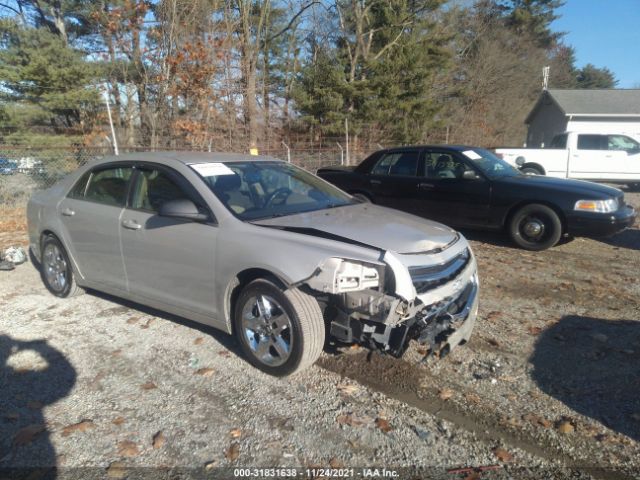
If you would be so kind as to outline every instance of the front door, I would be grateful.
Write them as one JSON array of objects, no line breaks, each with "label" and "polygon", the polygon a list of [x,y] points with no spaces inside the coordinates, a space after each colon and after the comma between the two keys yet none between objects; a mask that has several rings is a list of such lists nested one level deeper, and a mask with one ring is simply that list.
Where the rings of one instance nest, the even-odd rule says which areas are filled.
[{"label": "front door", "polygon": [[[478,173],[469,161],[459,154],[450,150],[431,149],[425,152],[424,158],[423,175],[418,184],[419,198],[420,202],[416,204],[419,209],[416,213],[424,217],[435,220],[448,225],[457,226],[480,227],[487,226],[489,219],[490,195],[490,182]],[[479,174],[476,179],[463,179],[463,172],[471,170]]]},{"label": "front door", "polygon": [[129,207],[124,210],[120,225],[124,263],[131,294],[166,305],[183,309],[213,318],[217,317],[213,300],[216,241],[219,229],[215,225],[159,216],[157,211],[165,201],[186,198],[204,208],[204,202],[183,177],[171,169],[155,165],[136,166],[133,190]]},{"label": "front door", "polygon": [[81,276],[88,282],[97,286],[105,286],[109,290],[116,289],[126,292],[126,280],[120,247],[120,218],[126,201],[129,184],[133,171],[131,166],[115,165],[97,169],[83,176],[74,187],[66,198],[62,200],[58,206],[58,210],[64,229],[62,233],[64,243],[79,269]]},{"label": "front door", "polygon": [[[620,137],[616,135],[584,134],[578,134],[577,141],[577,150],[572,151],[570,155],[569,162],[570,178],[599,180],[608,179],[616,179],[624,174],[626,159],[627,155],[625,151],[617,149],[614,137]],[[610,142],[610,138],[614,139]]]}]

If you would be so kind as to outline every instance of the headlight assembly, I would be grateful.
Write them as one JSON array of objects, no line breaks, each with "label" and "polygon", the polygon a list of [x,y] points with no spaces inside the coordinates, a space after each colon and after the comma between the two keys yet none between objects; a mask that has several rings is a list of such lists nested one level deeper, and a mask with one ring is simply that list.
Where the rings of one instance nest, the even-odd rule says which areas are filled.
[{"label": "headlight assembly", "polygon": [[579,211],[586,211],[598,213],[610,213],[615,212],[618,208],[618,203],[617,199],[608,199],[606,200],[581,200],[577,201],[574,207],[574,210]]}]

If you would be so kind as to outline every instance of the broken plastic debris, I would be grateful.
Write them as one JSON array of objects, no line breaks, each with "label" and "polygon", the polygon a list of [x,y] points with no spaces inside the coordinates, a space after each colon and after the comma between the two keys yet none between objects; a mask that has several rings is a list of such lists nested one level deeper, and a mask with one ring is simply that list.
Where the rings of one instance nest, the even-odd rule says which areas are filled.
[{"label": "broken plastic debris", "polygon": [[13,246],[6,249],[3,253],[2,258],[5,262],[9,262],[14,265],[18,265],[25,262],[27,259],[26,253],[22,247],[13,247]]}]

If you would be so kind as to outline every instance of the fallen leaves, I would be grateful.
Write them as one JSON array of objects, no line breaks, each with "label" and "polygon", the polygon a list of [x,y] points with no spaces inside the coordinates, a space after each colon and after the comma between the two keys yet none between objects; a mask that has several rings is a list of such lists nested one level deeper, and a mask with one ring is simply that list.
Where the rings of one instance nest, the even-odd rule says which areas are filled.
[{"label": "fallen leaves", "polygon": [[366,423],[370,423],[371,419],[368,417],[361,417],[357,416],[352,413],[348,413],[346,414],[342,414],[337,416],[336,420],[339,424],[344,425],[348,425],[354,427],[365,425]]},{"label": "fallen leaves", "polygon": [[45,424],[33,424],[19,430],[16,434],[13,441],[14,445],[19,446],[25,445],[32,442],[39,435],[46,430]]},{"label": "fallen leaves", "polygon": [[222,350],[218,352],[218,355],[225,357],[229,357],[231,356],[231,352],[227,350]]},{"label": "fallen leaves", "polygon": [[533,336],[537,336],[538,335],[542,332],[542,328],[537,326],[529,326],[528,329],[528,333]]},{"label": "fallen leaves", "polygon": [[146,391],[152,390],[157,388],[157,387],[153,382],[149,381],[142,385],[141,386],[142,389]]},{"label": "fallen leaves", "polygon": [[195,375],[199,375],[205,377],[210,377],[214,375],[215,371],[213,368],[200,368],[194,372]]},{"label": "fallen leaves", "polygon": [[141,325],[140,326],[141,329],[148,329],[155,321],[155,319],[153,318],[149,318],[145,324]]},{"label": "fallen leaves", "polygon": [[507,463],[513,460],[513,455],[503,448],[499,447],[497,447],[493,449],[493,451],[494,455],[501,461],[505,463]]},{"label": "fallen leaves", "polygon": [[340,393],[348,395],[353,395],[359,392],[360,388],[356,385],[354,384],[338,384],[336,388]]},{"label": "fallen leaves", "polygon": [[549,428],[552,426],[552,422],[540,416],[531,413],[523,416],[522,418],[526,421],[535,426],[541,426],[545,428]]},{"label": "fallen leaves", "polygon": [[138,456],[140,452],[138,447],[136,443],[128,440],[125,440],[118,443],[118,455],[126,457],[133,457]]},{"label": "fallen leaves", "polygon": [[468,393],[464,395],[467,402],[475,404],[479,404],[481,401],[481,397],[478,395],[474,393]]},{"label": "fallen leaves", "polygon": [[444,401],[448,400],[454,396],[455,392],[451,388],[445,387],[441,389],[440,388],[438,395],[440,399]]},{"label": "fallen leaves", "polygon": [[113,462],[108,466],[106,470],[106,474],[108,478],[121,479],[126,478],[127,474],[127,467],[121,462]]},{"label": "fallen leaves", "polygon": [[195,339],[193,343],[195,344],[193,345],[200,345],[204,342],[204,338],[203,337],[199,337]]},{"label": "fallen leaves", "polygon": [[242,434],[242,433],[241,429],[238,428],[234,428],[229,431],[229,435],[233,438],[235,439],[240,437]]},{"label": "fallen leaves", "polygon": [[345,467],[343,466],[345,466],[343,462],[335,457],[332,457],[329,462],[329,466],[334,469],[340,469]]},{"label": "fallen leaves", "polygon": [[124,417],[120,416],[119,416],[112,420],[112,424],[118,426],[122,425],[125,421]]},{"label": "fallen leaves", "polygon": [[559,422],[557,426],[557,429],[560,433],[565,434],[573,433],[575,430],[575,428],[573,424],[567,420],[562,420],[564,421]]},{"label": "fallen leaves", "polygon": [[240,445],[236,442],[235,442],[230,445],[228,449],[225,450],[224,454],[225,458],[231,462],[234,462],[239,457],[240,449]]},{"label": "fallen leaves", "polygon": [[166,442],[166,439],[162,431],[159,431],[153,436],[152,441],[152,445],[154,449],[159,449],[163,447]]},{"label": "fallen leaves", "polygon": [[382,432],[387,433],[393,430],[387,419],[381,417],[377,417],[375,421],[375,424]]},{"label": "fallen leaves", "polygon": [[81,420],[80,422],[64,427],[61,435],[64,437],[68,436],[75,432],[84,432],[90,429],[95,428],[95,426],[92,420]]}]

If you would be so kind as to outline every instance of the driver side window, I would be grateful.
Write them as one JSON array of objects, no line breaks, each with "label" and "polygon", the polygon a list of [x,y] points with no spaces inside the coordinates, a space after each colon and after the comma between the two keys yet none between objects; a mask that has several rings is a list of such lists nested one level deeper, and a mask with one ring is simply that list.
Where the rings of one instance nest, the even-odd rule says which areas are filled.
[{"label": "driver side window", "polygon": [[425,165],[424,166],[425,177],[432,180],[453,179],[461,179],[465,170],[468,169],[464,162],[449,153],[439,152],[427,152],[424,158]]},{"label": "driver side window", "polygon": [[607,135],[608,145],[608,150],[627,151],[640,150],[640,144],[631,138],[624,135]]},{"label": "driver side window", "polygon": [[131,208],[155,212],[158,212],[162,204],[171,200],[186,199],[190,199],[188,195],[163,171],[155,169],[139,169],[139,173],[136,184],[132,201]]}]

